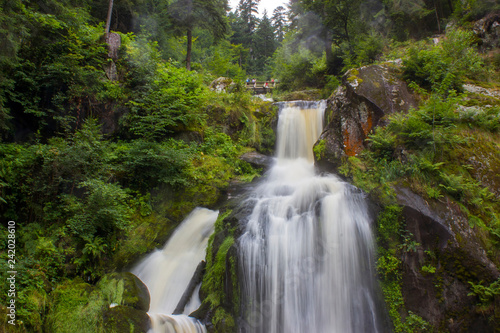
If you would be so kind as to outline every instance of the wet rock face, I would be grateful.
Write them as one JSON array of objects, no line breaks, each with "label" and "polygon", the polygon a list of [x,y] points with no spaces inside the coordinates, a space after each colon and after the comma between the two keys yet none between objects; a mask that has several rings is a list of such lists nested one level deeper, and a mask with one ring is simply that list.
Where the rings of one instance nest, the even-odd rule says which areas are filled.
[{"label": "wet rock face", "polygon": [[324,140],[322,153],[316,161],[320,168],[335,170],[340,164],[340,159],[345,156],[354,156],[365,148],[367,135],[378,125],[384,125],[387,116],[396,112],[405,112],[417,105],[415,98],[411,94],[406,84],[397,77],[397,70],[398,66],[395,62],[382,65],[374,65],[351,70],[346,73],[342,80],[343,85],[337,89],[329,99],[325,117],[326,127],[319,140]]},{"label": "wet rock face", "polygon": [[[450,332],[492,332],[487,316],[479,316],[476,311],[477,299],[469,295],[470,291],[469,281],[478,284],[481,280],[491,282],[496,280],[499,276],[499,272],[478,242],[478,238],[474,230],[469,227],[467,217],[462,214],[456,205],[448,201],[444,203],[439,202],[429,205],[423,198],[412,192],[407,188],[400,187],[395,188],[398,203],[403,207],[402,213],[406,223],[407,230],[411,233],[414,240],[418,244],[414,250],[405,252],[402,258],[403,267],[402,288],[406,308],[422,317],[436,327],[444,327]],[[432,265],[436,269],[434,273],[426,273],[421,269],[425,264]],[[429,261],[429,252],[435,258]]]},{"label": "wet rock face", "polygon": [[495,48],[500,47],[500,13],[493,13],[488,15],[474,24],[473,31],[481,40],[480,44],[480,48],[482,52]]},{"label": "wet rock face", "polygon": [[211,82],[210,86],[209,86],[211,90],[218,92],[227,91],[230,87],[234,85],[234,83],[230,78],[220,77]]}]

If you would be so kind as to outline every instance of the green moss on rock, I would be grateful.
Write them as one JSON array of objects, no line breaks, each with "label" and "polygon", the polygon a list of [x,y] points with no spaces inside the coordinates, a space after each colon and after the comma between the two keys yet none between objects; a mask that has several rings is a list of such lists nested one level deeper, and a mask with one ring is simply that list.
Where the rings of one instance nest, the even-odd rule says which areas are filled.
[{"label": "green moss on rock", "polygon": [[123,306],[127,306],[138,310],[147,311],[149,310],[150,300],[149,292],[146,285],[138,278],[134,274],[127,272],[122,273],[113,273],[105,275],[97,284],[97,288],[101,291],[101,295],[108,304],[113,304]]},{"label": "green moss on rock", "polygon": [[115,306],[115,307],[107,309],[104,314],[103,323],[104,321],[104,329],[106,333],[147,333],[151,326],[149,317],[146,312],[125,306]]},{"label": "green moss on rock", "polygon": [[52,292],[44,331],[56,333],[65,333],[70,332],[74,333],[129,332],[142,332],[146,333],[149,327],[149,318],[146,313],[149,308],[149,294],[145,285],[131,273],[112,273],[103,277],[95,287],[84,282],[79,278],[61,284]]}]

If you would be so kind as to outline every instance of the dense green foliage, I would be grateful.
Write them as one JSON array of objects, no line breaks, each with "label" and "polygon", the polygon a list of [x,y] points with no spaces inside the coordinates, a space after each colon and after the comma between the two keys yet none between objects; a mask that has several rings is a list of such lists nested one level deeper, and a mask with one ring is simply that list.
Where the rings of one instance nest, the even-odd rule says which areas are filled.
[{"label": "dense green foliage", "polygon": [[[496,97],[478,99],[472,94],[458,95],[465,80],[493,77],[495,71],[485,72],[484,66],[491,64],[497,71],[500,63],[495,57],[486,62],[474,51],[474,35],[459,28],[447,30],[447,37],[436,47],[427,42],[409,43],[409,39],[441,34],[449,21],[462,26],[499,7],[496,2],[487,0],[392,1],[294,0],[286,7],[258,16],[258,0],[243,0],[229,13],[226,0],[115,1],[110,29],[118,33],[122,41],[116,58],[109,55],[104,32],[108,3],[98,0],[11,1],[0,2],[0,211],[3,221],[16,220],[17,319],[19,332],[78,331],[72,325],[105,329],[99,317],[105,303],[93,286],[105,273],[127,267],[145,253],[162,244],[182,218],[198,205],[213,207],[232,181],[250,181],[260,173],[237,157],[253,149],[267,153],[273,151],[276,110],[267,103],[252,98],[243,85],[245,78],[277,79],[283,92],[313,88],[328,96],[338,85],[344,70],[378,61],[386,50],[393,55],[409,54],[404,58],[404,76],[427,90],[417,89],[425,101],[420,109],[390,117],[388,126],[370,135],[370,149],[356,158],[352,158],[341,168],[362,189],[379,191],[384,202],[391,204],[390,184],[404,182],[431,201],[447,196],[460,205],[474,227],[482,228],[486,250],[492,259],[499,255],[500,227],[498,201],[472,165],[460,163],[478,152],[494,158],[498,152],[499,103]],[[388,205],[379,221],[379,241],[390,249],[380,254],[379,270],[395,306],[389,310],[399,331],[426,324],[410,313],[405,322],[400,316],[399,264],[397,254],[414,246],[397,218],[397,209]],[[229,330],[234,326],[234,319],[219,306],[225,296],[220,274],[234,274],[235,264],[228,255],[234,240],[233,230],[228,231],[217,250],[209,256],[204,291],[214,313],[214,324]],[[487,304],[498,292],[498,283],[471,281],[471,292]],[[216,92],[209,88],[210,82],[221,75],[235,80],[226,91]],[[7,248],[8,230],[4,223],[0,229],[2,249]],[[6,283],[0,289],[0,304],[7,304]],[[217,232],[223,232],[222,218],[218,223]],[[3,250],[0,257],[5,263],[8,254]]]},{"label": "dense green foliage", "polygon": [[[17,327],[19,331],[67,330],[70,320],[84,330],[90,326],[101,330],[103,323],[95,322],[103,311],[101,300],[87,302],[94,294],[69,287],[83,281],[93,284],[107,272],[126,267],[145,253],[162,244],[179,221],[197,205],[213,206],[233,178],[250,181],[258,172],[237,157],[250,148],[268,149],[272,147],[254,113],[258,107],[265,119],[273,119],[273,111],[262,102],[255,101],[243,90],[215,93],[206,86],[214,77],[208,73],[187,72],[179,62],[165,60],[159,45],[146,35],[122,34],[118,61],[109,60],[102,36],[102,25],[93,25],[92,13],[85,9],[57,3],[57,16],[45,12],[47,8],[38,9],[30,3],[20,4],[2,10],[21,25],[19,32],[25,32],[23,41],[16,40],[14,30],[2,30],[2,37],[13,39],[11,47],[2,54],[1,78],[2,142],[0,146],[0,195],[2,219],[16,221]],[[109,80],[104,69],[114,62],[119,80]],[[3,248],[7,247],[7,229],[4,223],[1,230]],[[78,312],[89,314],[89,324],[81,322]],[[7,304],[6,284],[2,288],[2,304]],[[75,299],[74,307],[66,306],[70,299]],[[222,130],[223,126],[231,126],[226,135]],[[7,252],[2,251],[2,260],[7,260]]]},{"label": "dense green foliage", "polygon": [[[387,125],[376,129],[368,138],[368,148],[356,157],[349,157],[340,169],[341,173],[352,179],[354,184],[375,196],[384,207],[377,221],[377,233],[378,255],[377,267],[390,316],[397,332],[424,332],[437,330],[413,313],[406,311],[402,291],[402,259],[406,253],[417,251],[421,246],[406,229],[401,210],[397,205],[395,188],[402,187],[409,188],[423,197],[431,206],[437,203],[445,203],[456,206],[467,219],[491,261],[498,267],[500,255],[500,206],[498,198],[498,183],[486,179],[495,179],[500,163],[498,155],[500,103],[497,97],[488,98],[474,93],[460,93],[463,84],[474,78],[476,84],[487,86],[497,77],[498,67],[485,67],[483,58],[471,45],[471,33],[458,29],[447,31],[445,40],[437,45],[418,43],[410,46],[409,51],[403,61],[403,74],[421,99],[420,106],[405,113],[396,113],[388,116]],[[477,296],[481,306],[479,310],[493,322],[495,315],[493,301],[498,295],[498,281],[482,282],[480,277],[460,267],[448,272],[471,287],[470,296]],[[442,293],[443,273],[446,257],[436,258],[436,252],[425,250],[419,264],[422,275],[432,276],[437,295]]]}]

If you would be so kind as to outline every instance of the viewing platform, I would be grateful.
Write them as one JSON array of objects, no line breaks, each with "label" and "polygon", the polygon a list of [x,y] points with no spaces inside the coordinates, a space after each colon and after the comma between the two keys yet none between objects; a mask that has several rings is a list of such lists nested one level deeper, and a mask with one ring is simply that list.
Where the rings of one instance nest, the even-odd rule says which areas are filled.
[{"label": "viewing platform", "polygon": [[266,81],[258,81],[254,83],[251,82],[247,83],[246,82],[246,86],[247,90],[251,90],[253,95],[265,94],[270,93],[272,94],[274,89],[278,86],[279,82],[274,82],[267,81],[268,85],[269,86],[265,87]]}]

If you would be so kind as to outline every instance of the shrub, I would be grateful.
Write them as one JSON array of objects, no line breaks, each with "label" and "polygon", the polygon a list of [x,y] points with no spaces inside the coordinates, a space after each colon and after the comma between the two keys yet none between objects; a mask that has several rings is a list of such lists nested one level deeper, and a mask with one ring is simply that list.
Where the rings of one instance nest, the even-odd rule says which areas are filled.
[{"label": "shrub", "polygon": [[446,95],[451,90],[461,91],[464,77],[477,75],[481,70],[483,63],[477,51],[472,48],[474,40],[474,36],[472,32],[459,29],[448,30],[445,39],[436,45],[428,46],[428,45],[421,49],[415,46],[410,48],[409,55],[404,61],[404,79],[415,82],[424,88],[438,92]]},{"label": "shrub", "polygon": [[128,219],[131,213],[126,201],[129,197],[119,185],[107,183],[99,180],[89,180],[79,184],[79,187],[84,190],[84,196],[83,200],[78,200],[75,196],[71,195],[66,196],[67,210],[71,213],[72,217],[67,220],[67,224],[73,233],[88,242],[92,241],[96,235],[107,236],[113,232],[126,229],[129,223]]}]

